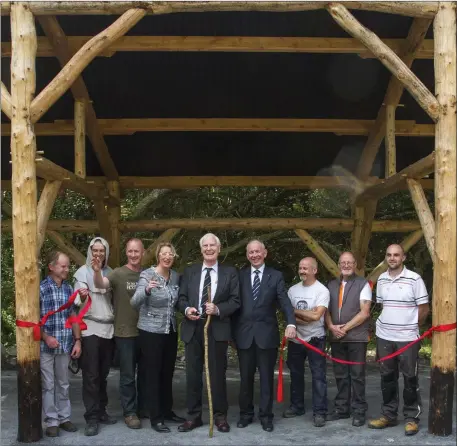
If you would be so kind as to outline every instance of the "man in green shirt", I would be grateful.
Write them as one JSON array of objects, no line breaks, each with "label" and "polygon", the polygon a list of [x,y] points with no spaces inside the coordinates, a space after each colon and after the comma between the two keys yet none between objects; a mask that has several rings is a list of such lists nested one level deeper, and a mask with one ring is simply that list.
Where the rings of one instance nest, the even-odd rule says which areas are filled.
[{"label": "man in green shirt", "polygon": [[130,300],[134,295],[141,270],[141,263],[144,252],[143,243],[138,239],[132,239],[127,242],[126,248],[127,264],[114,270],[104,278],[101,273],[101,266],[98,259],[93,258],[92,265],[94,272],[94,282],[95,286],[102,289],[111,288],[113,297],[114,315],[114,334],[120,362],[120,395],[125,423],[129,428],[138,429],[141,425],[138,413],[143,412],[144,382],[144,373],[141,366],[137,324],[139,313],[130,304]]}]

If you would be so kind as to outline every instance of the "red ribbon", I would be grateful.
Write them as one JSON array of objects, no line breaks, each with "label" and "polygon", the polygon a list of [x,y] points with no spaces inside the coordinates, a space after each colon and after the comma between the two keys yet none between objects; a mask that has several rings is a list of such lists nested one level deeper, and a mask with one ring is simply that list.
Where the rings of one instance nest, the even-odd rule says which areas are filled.
[{"label": "red ribbon", "polygon": [[[457,324],[455,321],[454,323],[435,326],[426,331],[417,339],[409,343],[395,352],[379,359],[375,362],[380,362],[388,360],[399,355],[418,342],[427,337],[431,337],[433,332],[444,332],[456,329]],[[285,345],[288,340],[285,336],[281,343],[279,366],[278,376],[277,399],[278,403],[283,401],[283,353]],[[297,337],[296,340],[307,348],[335,362],[350,365],[361,365],[367,362],[358,362],[348,361],[336,358],[334,358],[325,352]]]},{"label": "red ribbon", "polygon": [[[26,328],[33,328],[33,337],[35,341],[41,341],[41,329],[46,323],[49,317],[55,314],[71,307],[75,300],[77,295],[79,294],[79,290],[76,290],[70,297],[67,302],[60,307],[56,310],[46,313],[38,323],[16,320],[16,326]],[[88,301],[87,303],[77,316],[72,316],[68,317],[65,323],[65,328],[72,328],[72,324],[77,323],[79,324],[81,330],[86,330],[87,326],[82,319],[89,309],[91,305],[92,301],[90,296],[88,296]]]}]

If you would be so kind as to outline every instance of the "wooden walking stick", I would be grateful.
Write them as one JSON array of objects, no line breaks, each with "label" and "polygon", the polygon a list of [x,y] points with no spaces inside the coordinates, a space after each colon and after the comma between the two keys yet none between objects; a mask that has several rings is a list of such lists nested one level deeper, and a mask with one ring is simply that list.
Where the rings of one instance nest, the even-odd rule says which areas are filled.
[{"label": "wooden walking stick", "polygon": [[[209,367],[208,328],[210,324],[211,319],[211,315],[207,315],[207,320],[204,327],[204,351],[205,373],[207,386],[207,390],[209,410],[209,437],[212,438],[213,436],[213,426],[214,422],[213,415],[213,408],[211,388],[211,383]],[[211,288],[212,287],[208,286],[208,302],[211,298]]]}]

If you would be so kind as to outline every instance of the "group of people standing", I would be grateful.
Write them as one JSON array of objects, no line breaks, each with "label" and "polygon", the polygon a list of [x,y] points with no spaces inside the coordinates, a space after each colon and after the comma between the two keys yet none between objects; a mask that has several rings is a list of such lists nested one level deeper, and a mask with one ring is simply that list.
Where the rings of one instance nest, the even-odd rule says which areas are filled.
[{"label": "group of people standing", "polygon": [[[312,408],[314,425],[321,428],[328,421],[353,417],[352,426],[364,426],[367,407],[365,395],[365,359],[369,337],[369,326],[372,291],[367,280],[355,274],[356,262],[352,253],[344,252],[339,259],[340,277],[331,281],[327,287],[317,280],[318,266],[315,258],[307,257],[300,261],[298,271],[301,281],[287,291],[282,273],[265,265],[267,250],[261,241],[253,240],[245,247],[249,265],[239,271],[218,262],[221,244],[217,235],[209,233],[200,238],[202,261],[186,268],[181,276],[172,268],[177,252],[170,242],[159,243],[156,252],[156,265],[142,271],[144,248],[140,239],[130,239],[126,246],[127,264],[114,270],[108,267],[109,245],[102,237],[96,237],[89,243],[86,264],[76,271],[74,289],[80,291],[73,307],[52,316],[42,330],[41,359],[43,390],[43,409],[48,437],[59,436],[59,428],[71,432],[78,430],[70,420],[68,369],[69,358],[80,358],[87,436],[98,435],[100,424],[113,424],[117,421],[107,413],[107,379],[116,345],[120,364],[120,397],[125,424],[134,430],[141,427],[141,418],[149,418],[152,428],[159,433],[171,432],[166,422],[178,422],[178,432],[188,432],[203,425],[202,408],[204,353],[204,326],[209,315],[211,319],[208,332],[210,373],[215,425],[220,432],[229,432],[226,375],[228,345],[232,342],[238,353],[240,377],[238,428],[245,428],[254,421],[254,376],[258,369],[260,377],[260,394],[258,417],[265,432],[273,431],[274,372],[280,339],[276,309],[282,310],[286,324],[284,335],[289,341],[287,363],[290,370],[290,407],[282,413],[285,419],[305,414],[304,364],[307,358],[312,377]],[[404,266],[405,255],[400,245],[390,245],[385,253],[389,269],[379,277],[377,288],[377,302],[384,307],[376,325],[378,357],[384,357],[416,339],[428,313],[428,296],[422,278]],[[396,424],[399,404],[398,385],[399,372],[403,373],[405,381],[404,402],[405,434],[417,434],[421,409],[417,370],[419,343],[397,356],[381,363],[382,416],[369,422],[369,428],[381,429]],[[49,260],[49,275],[40,285],[40,304],[42,316],[66,303],[73,290],[66,280],[69,274],[69,258],[61,252],[53,252]],[[184,315],[179,335],[185,344],[186,368],[187,418],[182,418],[173,411],[172,383],[178,344],[177,310]],[[359,363],[352,365],[333,363],[337,389],[333,412],[328,413],[327,398],[326,359],[297,342],[297,337],[321,350],[325,349],[327,328],[333,358]],[[91,307],[83,317],[88,329],[81,331],[78,324],[65,328],[66,319],[84,307],[90,295]]]}]

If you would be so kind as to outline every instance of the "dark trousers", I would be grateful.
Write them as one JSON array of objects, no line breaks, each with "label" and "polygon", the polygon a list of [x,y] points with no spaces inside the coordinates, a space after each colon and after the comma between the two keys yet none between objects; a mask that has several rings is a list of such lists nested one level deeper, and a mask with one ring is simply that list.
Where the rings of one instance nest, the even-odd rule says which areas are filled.
[{"label": "dark trousers", "polygon": [[272,411],[274,391],[274,372],[277,356],[277,348],[267,349],[259,349],[254,340],[249,349],[238,349],[238,354],[241,380],[240,385],[239,399],[240,413],[240,418],[253,418],[254,414],[253,396],[254,388],[254,377],[257,368],[259,369],[260,385],[259,418],[272,420],[274,415]]},{"label": "dark trousers", "polygon": [[86,422],[96,422],[106,411],[106,407],[108,402],[107,389],[107,379],[113,357],[114,347],[114,343],[113,339],[106,339],[93,335],[82,337],[82,348],[81,363],[83,387],[83,401],[86,411],[84,415]]},{"label": "dark trousers", "polygon": [[[202,397],[203,383],[204,361],[204,339],[203,332],[205,321],[199,320],[194,334],[191,340],[185,345],[186,363],[187,397],[188,416],[190,420],[201,419],[202,413]],[[212,335],[211,324],[208,330],[208,345],[209,367],[213,405],[213,412],[216,420],[222,420],[226,418],[228,407],[226,383],[227,355],[228,342],[224,341],[215,341]]]},{"label": "dark trousers", "polygon": [[142,355],[146,372],[146,383],[147,393],[146,404],[149,410],[150,422],[153,424],[163,422],[165,417],[169,416],[172,412],[173,400],[172,384],[177,352],[177,333],[171,330],[169,334],[153,333],[142,330],[139,330],[139,336]]},{"label": "dark trousers", "polygon": [[[364,415],[367,409],[367,405],[365,395],[365,383],[366,369],[365,364],[361,365],[346,365],[333,362],[334,373],[337,387],[337,394],[335,398],[335,411],[346,414],[350,413],[351,407],[353,414]],[[365,362],[366,358],[367,342],[335,342],[331,344],[332,356],[338,359],[357,362]],[[352,392],[352,404],[351,401],[351,390]]]},{"label": "dark trousers", "polygon": [[119,358],[120,368],[119,390],[121,403],[124,417],[130,416],[145,411],[144,393],[146,388],[145,385],[145,376],[143,362],[141,359],[139,336],[133,337],[115,337],[115,342]]},{"label": "dark trousers", "polygon": [[[305,367],[305,360],[308,359],[308,364],[311,371],[312,379],[312,396],[313,414],[327,415],[327,391],[326,368],[326,358],[300,344],[289,341],[287,351],[287,364],[289,368],[291,381],[290,386],[290,394],[291,408],[298,413],[304,413],[305,409],[304,404],[305,380],[304,381]],[[323,351],[325,346],[325,337],[313,338],[308,343]]]},{"label": "dark trousers", "polygon": [[[403,413],[405,419],[414,419],[418,422],[421,411],[421,401],[419,389],[418,374],[418,356],[420,348],[420,343],[417,343],[396,357],[385,361],[380,362],[381,382],[381,386],[383,399],[382,408],[382,414],[391,420],[395,420],[398,414],[399,400],[399,389],[398,385],[399,371],[403,374],[404,381],[403,402]],[[409,343],[410,342],[396,342],[377,338],[377,357],[381,358],[393,353]]]}]

